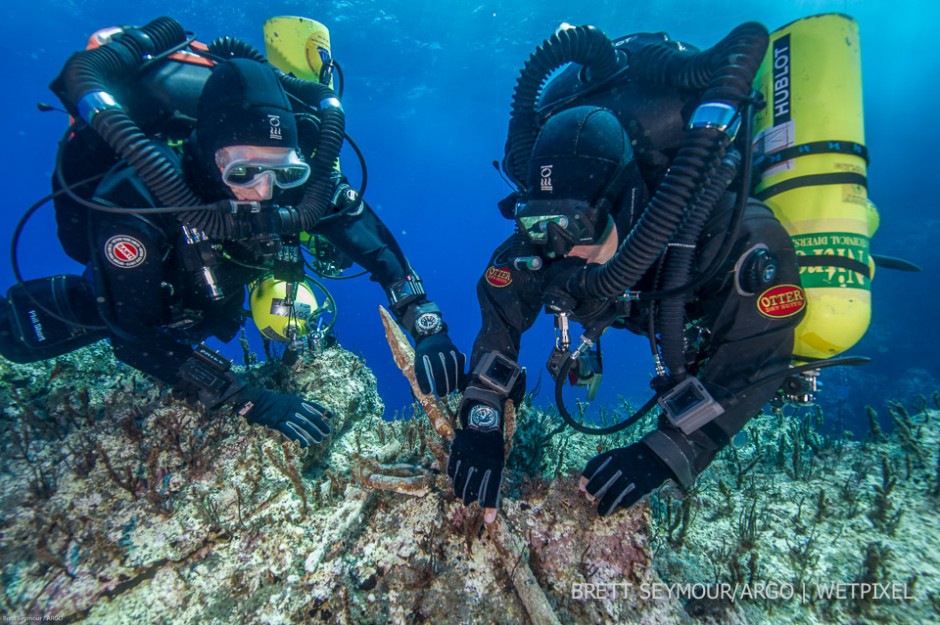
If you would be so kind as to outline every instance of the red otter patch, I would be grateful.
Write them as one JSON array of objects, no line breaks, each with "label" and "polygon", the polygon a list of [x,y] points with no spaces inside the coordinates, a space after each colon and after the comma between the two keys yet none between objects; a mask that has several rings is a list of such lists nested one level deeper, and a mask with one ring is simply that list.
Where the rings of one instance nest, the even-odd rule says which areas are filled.
[{"label": "red otter patch", "polygon": [[790,284],[786,284],[770,288],[759,296],[757,304],[759,312],[767,317],[776,319],[789,317],[795,315],[805,308],[805,294],[801,287]]},{"label": "red otter patch", "polygon": [[508,267],[503,267],[499,268],[492,265],[485,273],[485,280],[492,286],[498,288],[502,288],[508,285],[512,282],[512,277]]}]

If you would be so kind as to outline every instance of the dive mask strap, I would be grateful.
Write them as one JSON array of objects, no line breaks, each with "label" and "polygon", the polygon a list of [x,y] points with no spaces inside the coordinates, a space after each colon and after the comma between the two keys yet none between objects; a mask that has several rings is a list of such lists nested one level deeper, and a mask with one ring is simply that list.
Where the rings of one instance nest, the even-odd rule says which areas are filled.
[{"label": "dive mask strap", "polygon": [[634,172],[630,166],[636,162],[633,159],[621,162],[608,184],[603,189],[593,204],[598,209],[598,213],[604,212],[611,214],[615,205],[614,202],[623,192]]}]

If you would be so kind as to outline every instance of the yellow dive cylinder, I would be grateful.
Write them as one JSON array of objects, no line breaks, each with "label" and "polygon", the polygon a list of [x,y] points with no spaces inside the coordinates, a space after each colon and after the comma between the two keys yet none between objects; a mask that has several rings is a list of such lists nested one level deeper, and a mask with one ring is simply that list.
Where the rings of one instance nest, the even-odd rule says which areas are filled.
[{"label": "yellow dive cylinder", "polygon": [[324,25],[310,18],[287,16],[269,18],[263,25],[266,54],[269,61],[278,68],[299,78],[320,82],[332,88],[332,59],[329,29]]},{"label": "yellow dive cylinder", "polygon": [[870,322],[871,300],[870,286],[875,267],[869,251],[870,239],[878,226],[878,212],[868,199],[866,179],[867,151],[864,145],[860,53],[857,22],[846,15],[826,14],[800,19],[772,32],[767,54],[755,81],[767,104],[755,117],[755,196],[766,202],[791,236],[800,264],[801,284],[806,293],[806,314],[796,330],[794,358],[830,358],[850,348],[864,335]]},{"label": "yellow dive cylinder", "polygon": [[292,305],[288,305],[286,298],[287,294],[287,283],[269,276],[259,281],[252,287],[249,300],[253,320],[263,336],[276,342],[292,342],[296,339],[305,336],[309,331],[308,325],[315,326],[319,312],[317,300],[311,288],[304,282],[297,283]]}]

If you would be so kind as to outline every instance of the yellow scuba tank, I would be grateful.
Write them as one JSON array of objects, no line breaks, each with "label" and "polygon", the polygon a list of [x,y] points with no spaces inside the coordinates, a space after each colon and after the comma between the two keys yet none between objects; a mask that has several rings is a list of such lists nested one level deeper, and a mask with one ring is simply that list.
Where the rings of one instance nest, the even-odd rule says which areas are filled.
[{"label": "yellow scuba tank", "polygon": [[308,18],[287,16],[269,18],[263,25],[266,55],[270,62],[283,71],[302,79],[315,81],[333,87],[331,48],[329,31],[325,25]]},{"label": "yellow scuba tank", "polygon": [[[324,24],[308,18],[291,16],[270,17],[263,25],[266,57],[277,68],[298,78],[315,81],[333,88],[333,61],[329,30]],[[339,158],[333,168],[339,171]]]},{"label": "yellow scuba tank", "polygon": [[260,280],[252,286],[249,299],[252,318],[263,336],[273,341],[291,343],[313,330],[320,311],[317,300],[310,286],[304,282],[298,283],[292,306],[288,306],[286,301],[287,291],[287,283],[269,276]]},{"label": "yellow scuba tank", "polygon": [[878,224],[878,212],[868,199],[866,183],[867,151],[864,145],[860,53],[857,22],[845,15],[826,14],[800,19],[772,32],[767,54],[755,82],[767,104],[755,117],[755,195],[769,206],[790,235],[800,262],[800,276],[807,303],[805,316],[795,331],[794,360],[834,357],[853,346],[865,333],[870,322],[871,300],[870,286],[875,267],[868,246]]}]

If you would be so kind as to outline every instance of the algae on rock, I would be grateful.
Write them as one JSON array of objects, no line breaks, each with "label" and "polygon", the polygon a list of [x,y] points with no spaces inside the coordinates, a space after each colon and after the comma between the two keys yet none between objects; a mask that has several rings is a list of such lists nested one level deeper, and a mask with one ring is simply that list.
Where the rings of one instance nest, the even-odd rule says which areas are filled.
[{"label": "algae on rock", "polygon": [[[107,350],[81,351],[59,361],[23,368],[4,366],[0,373],[4,391],[20,398],[5,407],[4,452],[0,477],[0,557],[3,567],[2,611],[13,617],[45,617],[85,623],[339,623],[484,622],[503,623],[536,622],[518,587],[535,582],[548,610],[562,622],[685,622],[679,603],[643,600],[634,594],[616,602],[587,602],[572,598],[572,583],[654,580],[647,544],[646,508],[602,520],[579,500],[573,479],[532,485],[525,499],[506,497],[499,528],[484,529],[479,511],[465,507],[451,496],[448,480],[439,473],[440,440],[425,419],[386,423],[371,371],[353,355],[335,346],[312,358],[303,358],[286,374],[263,364],[246,372],[254,381],[315,399],[333,410],[335,432],[328,444],[305,452],[273,431],[248,425],[234,415],[214,414],[179,400],[113,360]],[[401,494],[385,486],[418,479],[423,488]],[[524,567],[532,576],[518,583]]]}]

